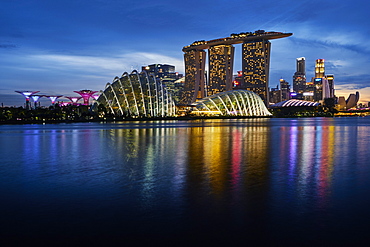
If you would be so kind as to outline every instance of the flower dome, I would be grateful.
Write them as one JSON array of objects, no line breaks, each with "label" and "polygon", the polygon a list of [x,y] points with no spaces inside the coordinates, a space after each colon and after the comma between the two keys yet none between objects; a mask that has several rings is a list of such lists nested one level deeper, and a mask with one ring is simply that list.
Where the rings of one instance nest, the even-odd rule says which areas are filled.
[{"label": "flower dome", "polygon": [[158,81],[156,79],[153,75],[148,75],[145,71],[138,73],[135,69],[130,75],[126,71],[120,78],[116,77],[113,81],[113,83],[107,83],[104,91],[97,100],[97,104],[102,104],[115,115],[131,117],[146,117],[150,118],[155,117],[167,117],[175,115],[175,104],[165,86]]}]

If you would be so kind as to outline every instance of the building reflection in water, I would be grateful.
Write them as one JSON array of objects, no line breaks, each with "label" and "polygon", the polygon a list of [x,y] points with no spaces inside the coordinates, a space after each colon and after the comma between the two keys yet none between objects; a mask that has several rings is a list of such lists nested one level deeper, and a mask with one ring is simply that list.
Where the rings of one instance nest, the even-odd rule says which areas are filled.
[{"label": "building reflection in water", "polygon": [[[201,123],[180,128],[157,128],[141,126],[135,129],[122,129],[102,130],[102,133],[108,134],[110,140],[108,149],[113,154],[120,153],[123,170],[130,174],[126,177],[132,181],[140,181],[142,202],[152,203],[158,195],[159,184],[163,183],[162,179],[171,179],[171,195],[178,198],[174,201],[181,200],[181,195],[190,189],[193,194],[206,194],[219,200],[225,200],[225,196],[231,196],[237,203],[239,193],[245,193],[254,198],[262,198],[272,191],[277,194],[291,193],[290,196],[296,196],[302,200],[312,200],[312,186],[316,187],[317,199],[321,198],[319,203],[324,203],[330,190],[332,173],[334,168],[335,142],[335,126],[330,125],[330,122],[317,124],[291,121],[289,126],[269,126],[269,120],[253,119],[247,121],[243,120],[217,121]],[[202,200],[202,196],[194,196],[194,200]],[[114,158],[114,163],[119,159]]]},{"label": "building reflection in water", "polygon": [[[333,119],[295,119],[280,123],[271,124],[271,119],[247,119],[242,120],[214,120],[185,123],[179,127],[179,122],[132,122],[125,128],[102,129],[97,132],[92,130],[49,130],[46,134],[34,129],[25,136],[23,154],[27,162],[34,163],[33,170],[40,169],[37,164],[43,162],[41,155],[45,155],[49,163],[54,165],[54,169],[61,169],[56,163],[63,163],[57,156],[68,156],[64,163],[78,163],[78,169],[90,169],[91,164],[90,156],[94,157],[94,163],[122,172],[113,176],[132,186],[140,186],[142,201],[150,204],[157,197],[164,179],[169,179],[171,195],[181,201],[181,197],[189,188],[192,193],[205,193],[225,201],[225,196],[231,196],[235,202],[240,202],[239,193],[246,193],[250,196],[260,198],[270,193],[295,195],[304,200],[312,200],[312,187],[316,188],[317,199],[321,198],[319,203],[324,203],[329,195],[335,161],[339,164],[351,162],[351,155],[344,155],[342,160],[336,160],[336,153],[366,152],[366,148],[360,145],[358,150],[346,150],[346,146],[336,144],[355,137],[349,127],[333,125]],[[77,169],[75,166],[68,169]]]},{"label": "building reflection in water", "polygon": [[[368,190],[369,158],[367,147],[370,142],[369,124],[359,124],[356,119],[316,118],[297,119],[241,119],[225,120],[123,122],[112,124],[97,124],[55,125],[43,127],[22,126],[14,132],[2,130],[2,156],[6,167],[11,170],[2,174],[17,174],[3,176],[4,190],[16,190],[33,205],[38,205],[48,213],[44,218],[55,217],[54,206],[61,205],[67,213],[63,220],[71,222],[81,216],[81,225],[99,211],[100,223],[104,223],[107,218],[116,224],[108,229],[102,224],[100,230],[119,231],[129,221],[131,225],[125,229],[129,232],[146,232],[161,233],[162,226],[170,226],[166,230],[179,232],[183,229],[207,229],[210,234],[224,226],[231,232],[236,229],[244,231],[249,227],[268,235],[273,224],[277,233],[279,228],[300,229],[299,222],[320,222],[331,215],[334,209],[344,207],[345,197],[358,199]],[[29,217],[29,222],[37,222],[30,210],[23,213],[22,217]],[[11,147],[19,149],[19,154],[11,156]]]}]

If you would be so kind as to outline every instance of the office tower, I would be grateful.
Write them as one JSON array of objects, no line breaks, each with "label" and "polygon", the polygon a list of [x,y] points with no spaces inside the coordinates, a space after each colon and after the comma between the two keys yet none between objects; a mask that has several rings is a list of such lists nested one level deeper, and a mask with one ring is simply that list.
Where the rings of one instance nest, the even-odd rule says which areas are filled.
[{"label": "office tower", "polygon": [[318,59],[316,60],[315,69],[315,78],[323,78],[325,76],[325,72],[324,59]]},{"label": "office tower", "polygon": [[233,68],[234,52],[235,48],[231,45],[219,45],[215,46],[211,46],[209,49],[209,79],[207,87],[207,97],[221,92],[232,90],[232,78]]},{"label": "office tower", "polygon": [[296,59],[296,72],[294,73],[293,80],[293,91],[297,93],[302,94],[306,89],[306,79],[305,62],[305,58],[303,57]]},{"label": "office tower", "polygon": [[191,50],[185,52],[184,56],[185,64],[185,81],[184,88],[181,99],[180,103],[186,105],[190,104],[198,99],[205,97],[205,68],[206,52],[203,50],[199,50],[195,49]]},{"label": "office tower", "polygon": [[247,89],[255,93],[260,96],[267,106],[268,100],[268,91],[269,71],[270,55],[271,43],[267,40],[259,40],[257,41],[245,41],[242,46],[242,58],[243,78],[246,85]]},{"label": "office tower", "polygon": [[324,77],[322,78],[315,78],[314,81],[315,90],[314,93],[314,101],[320,101],[325,99],[326,98],[330,98],[330,93],[328,80]]},{"label": "office tower", "polygon": [[284,79],[280,79],[281,98],[281,101],[289,100],[290,98],[290,87],[289,82],[285,81]]},{"label": "office tower", "polygon": [[275,88],[271,88],[269,94],[269,102],[274,104],[282,101],[282,97],[281,90],[280,91],[278,84]]},{"label": "office tower", "polygon": [[334,75],[329,75],[325,76],[328,82],[329,86],[329,98],[335,98],[334,80]]}]

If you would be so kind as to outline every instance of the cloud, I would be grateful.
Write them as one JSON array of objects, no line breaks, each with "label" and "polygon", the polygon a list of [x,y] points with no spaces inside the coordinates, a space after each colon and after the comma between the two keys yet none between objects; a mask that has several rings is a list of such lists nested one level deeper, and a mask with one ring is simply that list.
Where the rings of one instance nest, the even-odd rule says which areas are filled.
[{"label": "cloud", "polygon": [[0,48],[7,49],[17,48],[16,47],[16,45],[10,44],[0,44]]},{"label": "cloud", "polygon": [[40,54],[40,51],[34,51],[30,54],[22,54],[22,56],[17,56],[5,54],[6,56],[0,58],[0,70],[3,70],[2,78],[8,82],[3,86],[4,90],[0,90],[4,93],[11,93],[15,90],[30,90],[53,91],[59,94],[65,94],[74,90],[86,89],[97,90],[103,89],[106,83],[112,81],[115,76],[120,76],[125,72],[130,72],[134,70],[142,71],[140,67],[155,63],[176,65],[176,70],[180,72],[184,70],[182,59],[175,58],[155,53],[137,52],[121,52],[115,56],[92,56],[72,55],[49,53]]},{"label": "cloud", "polygon": [[110,73],[117,73],[130,72],[135,69],[137,70],[141,70],[141,66],[144,66],[155,63],[159,63],[175,65],[178,70],[183,71],[183,61],[176,58],[154,53],[138,52],[132,53],[125,53],[121,55],[110,57],[83,56],[54,54],[34,55],[29,56],[29,59],[36,61],[41,64],[42,67],[49,70],[79,71],[86,74],[92,73],[94,74],[101,73],[105,74]]}]

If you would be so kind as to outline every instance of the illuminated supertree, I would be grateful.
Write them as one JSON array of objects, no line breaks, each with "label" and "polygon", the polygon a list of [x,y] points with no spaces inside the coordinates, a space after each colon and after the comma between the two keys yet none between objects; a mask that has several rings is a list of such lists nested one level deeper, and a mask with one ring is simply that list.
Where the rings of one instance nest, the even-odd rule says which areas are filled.
[{"label": "illuminated supertree", "polygon": [[31,95],[32,100],[33,99],[35,107],[35,110],[37,108],[37,104],[39,99],[45,95]]},{"label": "illuminated supertree", "polygon": [[95,101],[96,100],[101,96],[99,95],[92,95],[92,99],[93,97]]},{"label": "illuminated supertree", "polygon": [[65,96],[65,98],[69,99],[72,103],[72,104],[76,105],[78,101],[79,100],[83,97],[75,97]]},{"label": "illuminated supertree", "polygon": [[80,94],[84,101],[84,105],[89,105],[89,101],[90,97],[92,97],[93,94],[99,91],[83,90],[79,90],[81,91],[73,91],[76,93]]},{"label": "illuminated supertree", "polygon": [[31,96],[41,91],[14,91],[21,94],[26,98],[26,108],[27,110],[31,109],[30,102],[29,103],[30,96]]},{"label": "illuminated supertree", "polygon": [[45,95],[45,97],[49,98],[51,101],[52,105],[54,105],[57,99],[63,96],[64,95]]}]

